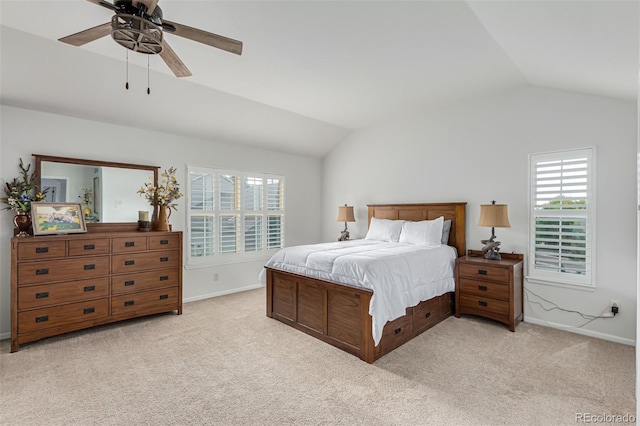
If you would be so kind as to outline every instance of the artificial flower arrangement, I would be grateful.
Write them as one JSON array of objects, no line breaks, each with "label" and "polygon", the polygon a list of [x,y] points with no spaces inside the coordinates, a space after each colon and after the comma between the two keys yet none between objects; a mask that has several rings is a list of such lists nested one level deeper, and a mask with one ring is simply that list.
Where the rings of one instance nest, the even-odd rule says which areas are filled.
[{"label": "artificial flower arrangement", "polygon": [[0,202],[7,204],[4,210],[12,210],[17,213],[29,213],[31,210],[31,203],[43,200],[47,190],[40,192],[39,187],[38,178],[35,173],[29,173],[31,164],[25,167],[22,159],[20,157],[19,169],[20,167],[20,176],[14,179],[10,182],[6,182],[3,188],[6,197],[0,198]]},{"label": "artificial flower arrangement", "polygon": [[144,195],[145,198],[150,205],[154,205],[155,202],[158,206],[165,206],[177,210],[177,205],[176,200],[183,196],[179,188],[179,184],[175,176],[177,170],[175,167],[171,167],[161,174],[160,182],[158,187],[154,187],[152,182],[147,182],[137,191],[140,195]]},{"label": "artificial flower arrangement", "polygon": [[77,196],[82,200],[83,204],[87,206],[87,207],[91,205],[92,201],[93,194],[93,190],[89,188],[83,187],[82,191],[82,195]]}]

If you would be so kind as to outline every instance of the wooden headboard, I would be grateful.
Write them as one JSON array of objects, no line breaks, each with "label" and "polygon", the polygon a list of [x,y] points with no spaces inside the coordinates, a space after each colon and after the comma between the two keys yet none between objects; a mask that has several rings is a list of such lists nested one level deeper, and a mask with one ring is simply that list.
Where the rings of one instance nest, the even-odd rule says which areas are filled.
[{"label": "wooden headboard", "polygon": [[432,220],[444,215],[444,220],[451,220],[452,224],[448,244],[457,248],[458,256],[462,256],[466,254],[466,202],[454,202],[452,203],[435,203],[413,204],[374,204],[368,205],[368,224],[370,224],[371,218],[414,221]]}]

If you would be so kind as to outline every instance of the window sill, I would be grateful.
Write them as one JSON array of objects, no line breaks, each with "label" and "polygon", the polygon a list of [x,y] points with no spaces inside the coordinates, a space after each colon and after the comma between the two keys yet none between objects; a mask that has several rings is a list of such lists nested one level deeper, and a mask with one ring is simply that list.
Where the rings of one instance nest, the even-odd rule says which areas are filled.
[{"label": "window sill", "polygon": [[563,288],[581,291],[589,292],[593,292],[597,289],[595,285],[590,285],[578,284],[566,281],[550,280],[535,277],[527,276],[525,278],[527,282],[531,283]]},{"label": "window sill", "polygon": [[266,256],[247,257],[239,258],[239,257],[227,259],[212,260],[205,262],[189,263],[185,264],[184,268],[185,270],[205,268],[244,263],[258,262],[258,261],[266,263],[271,257],[271,254]]}]

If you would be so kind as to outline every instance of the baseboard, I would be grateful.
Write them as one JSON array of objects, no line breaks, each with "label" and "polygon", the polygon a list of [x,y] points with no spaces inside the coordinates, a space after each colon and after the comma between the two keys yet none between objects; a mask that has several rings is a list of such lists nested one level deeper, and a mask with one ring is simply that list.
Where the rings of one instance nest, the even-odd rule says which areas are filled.
[{"label": "baseboard", "polygon": [[263,284],[256,284],[250,286],[238,288],[212,293],[205,294],[183,299],[183,303],[187,303],[206,299],[231,294],[252,290],[260,288],[266,286]]},{"label": "baseboard", "polygon": [[537,319],[528,317],[525,317],[525,322],[557,329],[600,339],[631,346],[635,346],[635,342],[634,340],[597,332],[583,329]]},{"label": "baseboard", "polygon": [[10,339],[11,335],[11,333],[9,332],[5,333],[0,333],[0,340],[9,339]]}]

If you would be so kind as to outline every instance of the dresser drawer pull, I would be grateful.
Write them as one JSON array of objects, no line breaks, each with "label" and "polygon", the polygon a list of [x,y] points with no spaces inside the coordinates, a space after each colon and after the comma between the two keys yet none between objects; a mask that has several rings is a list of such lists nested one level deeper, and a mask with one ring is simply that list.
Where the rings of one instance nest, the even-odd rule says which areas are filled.
[{"label": "dresser drawer pull", "polygon": [[429,318],[431,316],[431,312],[427,312],[425,315],[425,318]]},{"label": "dresser drawer pull", "polygon": [[163,294],[165,295],[160,295],[159,298],[161,300],[169,299],[167,298],[169,297],[168,294]]},{"label": "dresser drawer pull", "polygon": [[40,316],[35,318],[35,322],[38,323],[45,322],[49,320],[49,317],[47,316]]},{"label": "dresser drawer pull", "polygon": [[159,279],[161,281],[167,281],[169,278],[169,276],[165,276],[167,275],[164,276],[160,276]]},{"label": "dresser drawer pull", "polygon": [[478,270],[478,274],[481,275],[487,275],[487,271],[485,270]]},{"label": "dresser drawer pull", "polygon": [[488,306],[488,303],[485,301],[478,301],[478,303],[480,306],[484,306],[484,307]]},{"label": "dresser drawer pull", "polygon": [[486,291],[488,290],[487,287],[488,286],[480,285],[479,284],[478,289],[482,291]]},{"label": "dresser drawer pull", "polygon": [[402,332],[402,328],[398,328],[394,330],[394,334],[398,335],[399,334]]},{"label": "dresser drawer pull", "polygon": [[83,311],[84,314],[88,314],[93,313],[95,312],[95,308],[91,307],[89,308],[85,308]]},{"label": "dresser drawer pull", "polygon": [[95,290],[95,286],[93,285],[89,286],[85,286],[83,289],[84,292],[88,292],[93,291]]},{"label": "dresser drawer pull", "polygon": [[135,264],[135,261],[133,260],[126,260],[124,263],[125,266],[130,266]]},{"label": "dresser drawer pull", "polygon": [[135,242],[131,241],[127,242],[125,242],[124,246],[127,247],[133,247],[135,246]]},{"label": "dresser drawer pull", "polygon": [[49,269],[47,268],[43,269],[39,269],[35,271],[36,275],[47,275],[49,273]]},{"label": "dresser drawer pull", "polygon": [[40,299],[49,297],[49,292],[39,292],[41,293],[36,293],[35,296],[36,299]]},{"label": "dresser drawer pull", "polygon": [[37,247],[35,250],[36,253],[48,253],[49,249],[49,247]]},{"label": "dresser drawer pull", "polygon": [[170,243],[169,242],[168,240],[160,240],[160,244],[162,245],[166,245]]},{"label": "dresser drawer pull", "polygon": [[86,264],[88,265],[84,265],[84,270],[94,270],[96,266],[95,264]]},{"label": "dresser drawer pull", "polygon": [[134,280],[124,281],[124,286],[131,286],[135,284],[135,281]]},{"label": "dresser drawer pull", "polygon": [[161,257],[160,260],[160,262],[165,262],[169,261],[169,257]]},{"label": "dresser drawer pull", "polygon": [[134,301],[132,300],[128,301],[126,301],[124,302],[124,306],[132,306],[134,305]]},{"label": "dresser drawer pull", "polygon": [[93,244],[85,244],[84,246],[84,250],[93,250],[95,249],[95,245]]}]

